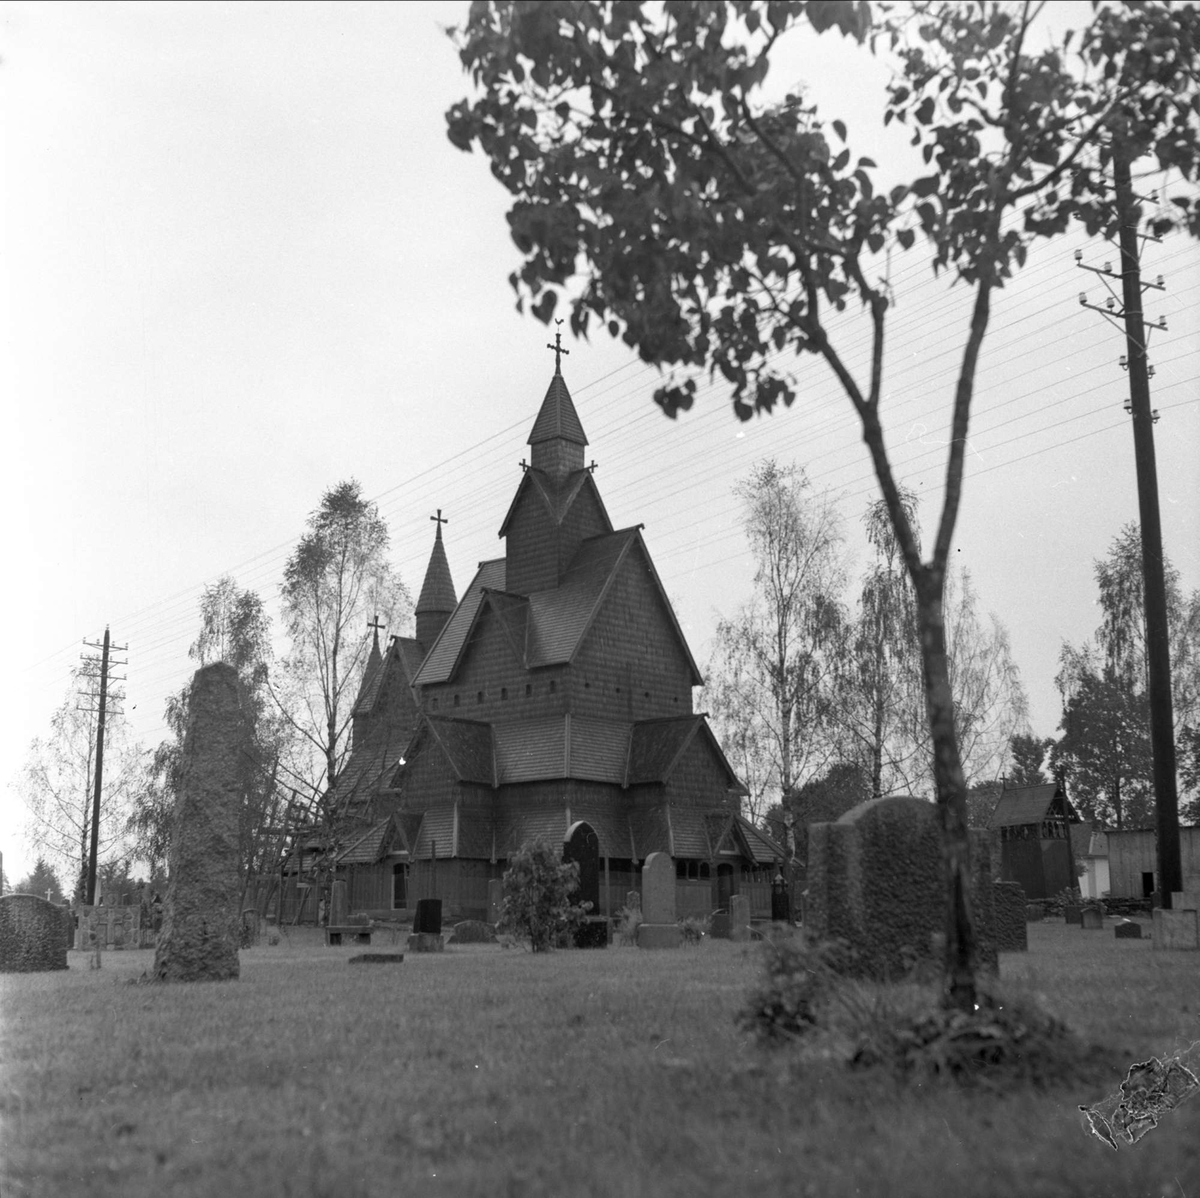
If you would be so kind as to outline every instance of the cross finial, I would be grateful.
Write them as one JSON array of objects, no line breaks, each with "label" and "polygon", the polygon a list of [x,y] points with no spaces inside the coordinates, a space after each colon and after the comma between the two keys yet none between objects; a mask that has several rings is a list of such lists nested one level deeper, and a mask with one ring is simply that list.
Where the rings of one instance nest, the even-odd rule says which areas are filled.
[{"label": "cross finial", "polygon": [[385,625],[378,620],[378,613],[376,613],[373,621],[368,622],[367,627],[374,630],[374,648],[378,651],[378,633]]},{"label": "cross finial", "polygon": [[[555,342],[552,346],[548,342],[546,348],[554,350],[556,357],[556,366],[555,375],[561,375],[561,356],[565,354],[569,355],[570,351],[562,347],[561,342],[561,333],[556,327],[555,338]],[[556,326],[560,326],[563,322],[560,318],[555,321]]]},{"label": "cross finial", "polygon": [[441,525],[448,523],[448,518],[442,517],[442,509],[438,509],[436,516],[429,517],[431,521],[435,521],[437,525],[436,532],[436,539],[441,541]]},{"label": "cross finial", "polygon": [[522,459],[520,463],[521,468],[524,474],[529,468],[529,465],[525,459]]},{"label": "cross finial", "polygon": [[594,474],[598,464],[593,460],[586,468],[588,472]]}]

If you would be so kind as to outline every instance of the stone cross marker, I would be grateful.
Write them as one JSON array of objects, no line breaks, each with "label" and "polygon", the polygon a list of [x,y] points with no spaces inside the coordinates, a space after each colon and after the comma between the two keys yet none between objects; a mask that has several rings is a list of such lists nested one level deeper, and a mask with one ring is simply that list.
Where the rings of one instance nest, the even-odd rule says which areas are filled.
[{"label": "stone cross marker", "polygon": [[0,898],[0,973],[35,972],[67,969],[66,915],[63,908],[36,895],[8,894]]},{"label": "stone cross marker", "polygon": [[[820,939],[844,938],[855,952],[851,969],[861,976],[891,980],[902,978],[916,961],[942,957],[946,924],[946,886],[943,872],[940,820],[936,804],[912,797],[899,796],[862,802],[833,823],[814,824],[809,827],[809,899],[805,933]],[[997,968],[990,839],[987,831],[971,830],[971,893],[982,966]]]},{"label": "stone cross marker", "polygon": [[637,945],[641,948],[673,948],[681,946],[682,938],[675,914],[675,864],[668,853],[656,852],[647,856],[642,873],[642,905],[643,921],[637,928]]},{"label": "stone cross marker", "polygon": [[238,948],[240,936],[240,819],[243,800],[240,763],[246,726],[237,671],[223,662],[198,669],[191,684],[189,720],[184,738],[181,783],[172,821],[168,884],[162,927],[156,949],[152,976],[159,981],[235,980],[239,974]]}]

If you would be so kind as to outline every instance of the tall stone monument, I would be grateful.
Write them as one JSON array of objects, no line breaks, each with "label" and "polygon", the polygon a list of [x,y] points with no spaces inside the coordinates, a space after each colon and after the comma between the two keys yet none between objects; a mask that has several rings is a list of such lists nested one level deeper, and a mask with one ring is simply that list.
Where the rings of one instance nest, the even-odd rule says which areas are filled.
[{"label": "tall stone monument", "polygon": [[682,942],[682,935],[676,919],[675,900],[676,868],[669,853],[655,852],[646,857],[642,875],[642,900],[643,922],[637,927],[637,947],[649,949],[679,947]]},{"label": "tall stone monument", "polygon": [[152,976],[159,981],[235,980],[239,974],[238,948],[240,937],[239,825],[243,799],[239,755],[244,746],[246,728],[239,679],[232,666],[218,663],[198,669],[191,684],[188,721],[184,741],[180,788],[172,820],[168,884],[161,931],[157,944]]},{"label": "tall stone monument", "polygon": [[[817,939],[842,939],[853,949],[852,973],[882,980],[900,980],[918,960],[940,961],[946,928],[947,907],[939,816],[935,804],[905,795],[863,802],[834,822],[809,826],[809,898],[805,933]],[[971,830],[971,894],[982,966],[995,970],[997,965],[990,840],[987,832]]]},{"label": "tall stone monument", "polygon": [[0,973],[33,972],[67,969],[67,914],[64,909],[39,896],[20,894],[8,894],[0,898]]}]

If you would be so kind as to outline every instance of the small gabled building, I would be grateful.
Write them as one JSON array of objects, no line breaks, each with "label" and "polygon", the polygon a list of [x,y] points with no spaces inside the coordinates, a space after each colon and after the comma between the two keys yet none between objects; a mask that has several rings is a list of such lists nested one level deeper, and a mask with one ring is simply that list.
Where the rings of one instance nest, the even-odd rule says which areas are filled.
[{"label": "small gabled building", "polygon": [[417,636],[395,639],[365,677],[355,712],[353,750],[332,797],[361,838],[340,837],[346,870],[355,869],[355,893],[389,896],[380,910],[423,897],[442,897],[450,917],[484,917],[489,881],[502,876],[508,856],[535,836],[559,843],[579,820],[591,825],[599,842],[601,911],[616,912],[638,881],[647,854],[666,851],[675,859],[682,909],[706,912],[727,904],[732,893],[749,893],[756,908],[769,913],[769,882],[784,851],[740,816],[741,786],[702,714],[693,711],[692,690],[703,681],[638,526],[614,529],[583,452],[588,442],[563,377],[557,368],[529,435],[530,456],[499,530],[505,552],[481,564],[460,598],[456,599],[445,556],[440,523],[417,609]]},{"label": "small gabled building", "polygon": [[1063,782],[1051,782],[1023,788],[1003,787],[989,821],[989,827],[1000,843],[1001,880],[1020,884],[1029,900],[1049,898],[1065,889],[1079,890],[1074,856],[1086,850],[1088,830],[1068,800]]}]

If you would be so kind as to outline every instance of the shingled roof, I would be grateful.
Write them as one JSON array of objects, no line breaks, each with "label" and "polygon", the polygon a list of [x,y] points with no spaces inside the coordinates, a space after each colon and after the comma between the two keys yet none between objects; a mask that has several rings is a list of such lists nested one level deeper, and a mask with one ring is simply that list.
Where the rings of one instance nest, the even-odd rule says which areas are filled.
[{"label": "shingled roof", "polygon": [[548,440],[564,439],[585,447],[588,443],[565,381],[560,373],[556,373],[552,378],[527,442],[531,445]]},{"label": "shingled roof", "polygon": [[439,521],[436,531],[435,540],[419,597],[415,609],[415,614],[453,612],[458,603],[441,534],[441,525]]},{"label": "shingled roof", "polygon": [[476,574],[454,612],[442,630],[413,681],[416,686],[448,681],[453,673],[484,599],[486,589],[504,590],[505,560],[500,558],[480,563]]},{"label": "shingled roof", "polygon": [[1065,794],[1056,782],[1051,782],[1030,787],[1006,789],[1002,792],[989,820],[989,828],[1040,824],[1044,821],[1055,798],[1062,794],[1064,809],[1070,822],[1079,822],[1079,817],[1066,799]]}]

